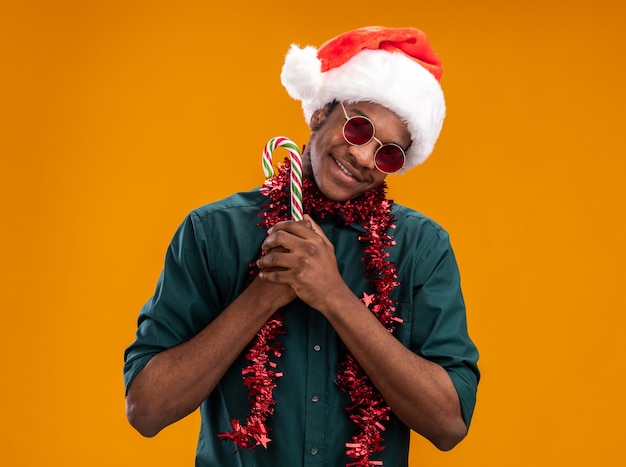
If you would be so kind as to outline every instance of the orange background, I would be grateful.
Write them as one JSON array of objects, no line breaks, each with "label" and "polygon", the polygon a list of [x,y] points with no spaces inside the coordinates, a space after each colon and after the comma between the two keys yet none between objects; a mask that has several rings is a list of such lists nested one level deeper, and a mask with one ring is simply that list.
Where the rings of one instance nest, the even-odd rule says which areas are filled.
[{"label": "orange background", "polygon": [[625,3],[605,0],[558,2],[542,1],[506,2],[502,0],[401,2],[387,8],[384,2],[344,2],[80,1],[0,1],[0,201],[2,210],[0,300],[2,313],[1,464],[8,466],[192,466],[199,423],[195,414],[152,439],[143,439],[126,424],[121,370],[123,349],[133,340],[137,312],[152,292],[169,238],[191,208],[263,182],[259,153],[268,138],[282,133],[303,144],[308,134],[298,103],[288,97],[278,81],[283,56],[291,42],[316,45],[346,29],[371,24],[422,27],[445,62],[443,84],[449,108],[443,134],[430,161],[407,175],[390,178],[391,197],[436,219],[450,232],[461,267],[471,332],[480,349],[483,374],[475,417],[468,438],[451,453],[441,453],[417,436],[410,455],[415,466],[624,466],[623,448],[625,408],[623,351],[626,304],[624,296],[624,215]]}]

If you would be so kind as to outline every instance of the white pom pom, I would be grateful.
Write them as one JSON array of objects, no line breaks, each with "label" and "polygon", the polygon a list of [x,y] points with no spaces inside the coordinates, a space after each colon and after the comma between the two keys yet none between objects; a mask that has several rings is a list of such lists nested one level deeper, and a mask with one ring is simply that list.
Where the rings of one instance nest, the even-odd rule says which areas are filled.
[{"label": "white pom pom", "polygon": [[292,45],[286,56],[281,75],[281,82],[291,97],[304,103],[315,98],[319,90],[322,83],[321,63],[317,56],[317,49],[313,47],[309,46],[301,48],[296,45]]}]

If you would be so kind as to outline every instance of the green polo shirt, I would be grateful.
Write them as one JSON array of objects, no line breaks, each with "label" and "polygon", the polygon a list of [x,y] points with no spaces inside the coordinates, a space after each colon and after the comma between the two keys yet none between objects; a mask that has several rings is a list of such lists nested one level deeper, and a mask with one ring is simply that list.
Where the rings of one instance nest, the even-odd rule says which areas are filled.
[{"label": "green polo shirt", "polygon": [[[340,466],[350,462],[344,450],[356,428],[345,410],[349,398],[335,384],[338,366],[345,352],[343,344],[324,316],[297,299],[284,309],[286,335],[281,337],[284,349],[276,370],[283,373],[274,392],[276,412],[267,419],[271,441],[266,449],[238,450],[232,442],[221,440],[216,434],[231,430],[230,419],[245,420],[249,410],[246,388],[242,384],[241,371],[248,363],[243,354],[227,372],[213,392],[200,406],[201,426],[195,466],[246,467]],[[268,200],[257,190],[235,195],[192,211],[176,232],[166,254],[165,264],[154,294],[140,312],[136,340],[125,352],[124,378],[127,389],[137,374],[155,354],[188,340],[205,327],[243,291],[249,280],[249,264],[260,255],[260,246],[266,235],[265,229],[258,226],[260,209]],[[474,409],[479,373],[476,365],[478,353],[467,332],[465,309],[457,266],[447,233],[430,219],[403,206],[394,205],[395,228],[392,232],[397,244],[389,249],[390,258],[396,263],[400,284],[391,294],[398,303],[397,313],[404,321],[396,327],[395,337],[414,352],[439,364],[447,370],[459,394],[464,418],[468,426]],[[340,226],[332,216],[316,220],[335,247],[339,269],[345,281],[357,296],[372,292],[364,273],[363,244],[358,237],[364,230],[361,225]],[[374,457],[388,466],[407,466],[410,431],[393,413],[383,434],[385,448]]]}]

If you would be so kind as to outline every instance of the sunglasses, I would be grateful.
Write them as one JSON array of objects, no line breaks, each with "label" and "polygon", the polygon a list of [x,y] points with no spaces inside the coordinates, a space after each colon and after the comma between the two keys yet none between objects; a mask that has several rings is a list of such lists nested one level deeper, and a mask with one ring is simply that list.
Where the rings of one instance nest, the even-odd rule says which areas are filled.
[{"label": "sunglasses", "polygon": [[375,127],[373,123],[369,118],[360,115],[349,117],[342,102],[339,102],[344,113],[346,120],[343,126],[342,131],[344,139],[350,144],[356,146],[361,146],[369,143],[370,141],[375,140],[379,145],[374,155],[374,163],[377,169],[386,174],[391,174],[396,172],[403,168],[406,158],[405,150],[400,146],[394,143],[389,143],[383,144],[380,140],[375,137]]}]

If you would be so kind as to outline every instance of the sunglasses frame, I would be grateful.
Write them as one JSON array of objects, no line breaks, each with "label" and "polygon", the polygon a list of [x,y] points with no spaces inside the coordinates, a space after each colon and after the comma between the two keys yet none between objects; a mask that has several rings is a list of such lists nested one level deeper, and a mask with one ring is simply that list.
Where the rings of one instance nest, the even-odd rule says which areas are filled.
[{"label": "sunglasses frame", "polygon": [[[342,127],[342,134],[345,141],[352,146],[363,146],[370,143],[372,140],[376,141],[379,145],[373,156],[375,168],[383,173],[388,174],[396,173],[404,168],[406,161],[406,154],[404,149],[399,145],[395,143],[383,143],[377,138],[375,136],[376,129],[374,124],[371,119],[363,115],[348,116],[347,112],[343,103],[340,100],[339,103],[346,119]],[[346,133],[346,126],[352,119],[363,119],[371,125],[372,131],[372,135],[366,142],[359,144],[354,143],[347,138]],[[382,170],[378,165],[377,160],[376,160],[380,150],[384,147],[388,147],[390,146],[398,148],[403,157],[402,162],[402,166],[396,170],[390,172]]]}]

